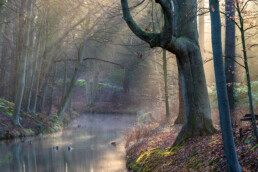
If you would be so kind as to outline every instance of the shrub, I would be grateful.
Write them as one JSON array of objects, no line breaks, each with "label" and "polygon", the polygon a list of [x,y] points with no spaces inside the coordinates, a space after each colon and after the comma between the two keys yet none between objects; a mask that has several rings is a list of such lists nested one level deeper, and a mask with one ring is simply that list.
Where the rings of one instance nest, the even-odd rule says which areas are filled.
[{"label": "shrub", "polygon": [[[234,84],[234,88],[235,106],[238,107],[248,107],[249,103],[248,94],[248,89],[247,85],[245,85],[240,83],[236,83]],[[217,86],[213,85],[209,87],[208,86],[208,90],[210,101],[211,107],[218,107],[217,100],[217,96],[216,87]],[[253,81],[252,83],[251,81],[252,95],[253,104],[255,107],[258,106],[258,81]]]}]

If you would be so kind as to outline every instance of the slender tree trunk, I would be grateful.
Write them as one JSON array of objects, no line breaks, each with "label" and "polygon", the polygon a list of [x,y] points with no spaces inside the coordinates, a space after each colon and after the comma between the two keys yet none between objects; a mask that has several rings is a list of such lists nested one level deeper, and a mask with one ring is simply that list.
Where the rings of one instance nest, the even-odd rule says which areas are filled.
[{"label": "slender tree trunk", "polygon": [[39,62],[36,66],[37,68],[35,72],[36,77],[35,86],[35,90],[33,103],[32,112],[33,113],[35,114],[37,110],[38,96],[39,90],[40,76],[42,65],[42,57],[39,56],[39,49],[37,53],[38,55]]},{"label": "slender tree trunk", "polygon": [[33,88],[36,82],[35,81],[36,76],[37,78],[37,73],[39,61],[39,53],[40,49],[41,33],[39,35],[38,42],[36,46],[36,50],[34,51],[36,51],[35,58],[35,63],[33,63],[34,65],[32,66],[33,70],[32,78],[31,79],[29,89],[27,104],[27,112],[31,112],[31,108],[30,105],[31,107],[32,94]]},{"label": "slender tree trunk", "polygon": [[7,51],[5,51],[3,35],[5,31],[5,16],[4,14],[5,2],[4,0],[0,0],[0,23],[1,21],[0,26],[0,61],[1,69],[0,67],[1,71],[0,69],[1,74],[0,81],[0,94],[1,98],[4,94],[3,92],[5,83],[5,78],[4,80],[5,73],[6,69],[5,71],[5,65],[6,67],[5,63],[6,57],[5,52]]},{"label": "slender tree trunk", "polygon": [[[4,39],[0,39],[1,42],[0,43],[0,57],[1,55],[0,62],[0,67],[1,71],[0,76],[0,97],[5,97],[6,95],[5,91],[6,85],[7,76],[6,78],[7,71],[8,57],[8,45],[2,40]],[[1,30],[1,34],[6,34],[7,32],[8,27],[7,29],[7,27],[4,27],[0,28],[4,30]],[[0,35],[0,38],[2,38],[4,36]]]},{"label": "slender tree trunk", "polygon": [[[42,54],[44,55],[39,55],[39,53],[41,49],[41,43],[39,43],[39,47],[37,54],[39,61],[37,68],[36,74],[36,78],[35,89],[33,105],[32,112],[35,114],[37,110],[39,96],[40,88],[41,72],[42,70],[43,58],[45,54]],[[45,53],[46,47],[46,45],[48,41],[48,29],[46,25],[44,36],[45,36],[42,47],[42,51]],[[46,22],[47,24],[47,20],[46,18]]]},{"label": "slender tree trunk", "polygon": [[72,92],[69,100],[68,107],[68,112],[71,114],[73,114],[72,102],[73,92]]},{"label": "slender tree trunk", "polygon": [[247,53],[246,45],[245,40],[245,36],[244,23],[242,15],[240,10],[239,3],[240,2],[236,2],[237,6],[237,10],[240,20],[240,28],[242,44],[243,49],[244,63],[246,72],[246,76],[248,89],[249,107],[252,119],[252,124],[255,136],[256,136],[256,140],[258,141],[258,132],[257,128],[256,119],[254,113],[253,107],[252,94],[251,85],[250,74],[248,62]]},{"label": "slender tree trunk", "polygon": [[165,95],[165,99],[166,115],[166,119],[169,120],[170,118],[169,103],[169,95],[168,88],[167,79],[168,81],[167,76],[167,60],[166,51],[165,49],[161,50],[163,51],[163,60],[162,58],[163,64],[163,69],[164,83]]},{"label": "slender tree trunk", "polygon": [[230,108],[231,114],[231,118],[233,121],[232,114],[233,116],[234,104],[234,92],[235,72],[235,24],[233,20],[233,19],[235,16],[235,7],[234,5],[235,1],[233,0],[225,0],[225,5],[226,15],[225,20],[226,25],[225,42],[225,69],[227,88],[228,97]]},{"label": "slender tree trunk", "polygon": [[[28,58],[26,66],[26,75],[24,96],[24,105],[23,105],[27,112],[30,112],[29,104],[31,103],[27,102],[31,99],[29,98],[30,94],[30,89],[33,82],[33,74],[34,60],[34,40],[33,40],[35,36],[33,31],[29,34],[31,34],[30,39],[30,44],[28,48]],[[31,22],[34,23],[34,22],[35,21]],[[31,18],[30,20],[32,20]]]},{"label": "slender tree trunk", "polygon": [[[45,112],[45,107],[46,99],[49,87],[50,78],[51,78],[53,77],[51,76],[48,78],[47,79],[46,86],[44,87],[42,96],[40,100],[39,107],[39,111],[41,112]],[[52,74],[50,75],[54,75],[53,74],[51,71]]]},{"label": "slender tree trunk", "polygon": [[92,92],[93,90],[93,102],[95,103],[97,101],[99,88],[98,86],[99,80],[99,70],[98,72],[99,68],[97,66],[94,72],[93,81],[93,85],[92,90],[93,88]]},{"label": "slender tree trunk", "polygon": [[64,65],[65,65],[64,68],[64,73],[63,86],[62,99],[64,98],[66,92],[67,86],[67,63],[65,60]]},{"label": "slender tree trunk", "polygon": [[77,80],[77,78],[79,74],[81,66],[86,49],[87,45],[87,41],[85,41],[78,54],[78,63],[76,65],[75,70],[72,77],[70,84],[67,90],[63,99],[62,100],[61,105],[58,110],[57,114],[59,122],[60,121],[64,118],[63,117],[64,113],[69,102],[70,97],[72,93],[74,86]]},{"label": "slender tree trunk", "polygon": [[177,124],[184,124],[185,116],[184,109],[183,94],[182,85],[180,79],[180,75],[178,75],[178,85],[179,95],[178,93],[179,101],[179,109],[178,116],[174,123]]},{"label": "slender tree trunk", "polygon": [[[9,100],[13,102],[14,102],[15,96],[15,87],[16,79],[16,75],[17,63],[16,65],[17,59],[16,61],[17,57],[17,53],[15,45],[14,47],[13,45],[11,53],[10,66],[11,66],[10,69],[9,86]],[[13,33],[11,35],[11,41],[14,42],[16,41],[16,28],[15,26],[17,22],[15,23],[11,23],[10,26],[11,29],[10,29]]]},{"label": "slender tree trunk", "polygon": [[[198,21],[199,35],[199,41],[200,47],[202,54],[204,51],[204,45],[205,41],[204,43],[205,37],[205,26],[204,28],[205,24],[205,14],[201,14],[203,15],[198,15],[199,23]],[[201,0],[197,2],[199,3],[198,4],[199,8],[203,8],[205,7],[204,5],[204,1],[206,0]]]},{"label": "slender tree trunk", "polygon": [[27,6],[28,11],[29,15],[27,19],[25,32],[25,43],[22,52],[23,52],[19,66],[18,83],[18,85],[16,91],[15,103],[13,115],[13,120],[16,125],[21,125],[19,120],[21,107],[22,103],[23,96],[25,84],[26,65],[27,64],[28,48],[30,39],[31,21],[28,20],[31,18],[32,12],[32,5],[31,0],[29,0]]},{"label": "slender tree trunk", "polygon": [[211,22],[212,44],[213,54],[216,84],[218,100],[220,119],[220,123],[222,134],[223,143],[224,147],[224,151],[226,155],[227,163],[227,168],[229,172],[238,172],[242,171],[241,167],[238,161],[237,156],[232,129],[230,117],[230,110],[228,100],[226,84],[225,74],[223,62],[223,57],[221,41],[221,26],[219,6],[219,1],[217,0],[210,0],[210,10]]},{"label": "slender tree trunk", "polygon": [[51,80],[50,91],[50,96],[49,100],[48,105],[47,115],[50,116],[51,114],[52,107],[53,101],[53,95],[54,91],[53,93],[55,82],[56,69],[56,65],[55,65],[53,73],[54,73],[52,76]]}]

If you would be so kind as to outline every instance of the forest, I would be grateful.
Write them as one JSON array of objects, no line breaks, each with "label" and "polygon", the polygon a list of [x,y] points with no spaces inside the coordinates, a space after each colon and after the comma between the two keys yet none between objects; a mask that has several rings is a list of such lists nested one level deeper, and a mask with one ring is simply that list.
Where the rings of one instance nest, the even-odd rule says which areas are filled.
[{"label": "forest", "polygon": [[7,172],[186,172],[199,171],[258,172],[258,166],[258,0],[0,0],[0,172]]}]

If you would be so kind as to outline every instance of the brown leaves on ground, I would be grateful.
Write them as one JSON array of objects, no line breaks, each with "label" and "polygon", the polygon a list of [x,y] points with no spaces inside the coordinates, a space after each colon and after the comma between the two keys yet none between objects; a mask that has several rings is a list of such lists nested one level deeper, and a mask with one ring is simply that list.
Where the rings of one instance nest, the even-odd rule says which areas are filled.
[{"label": "brown leaves on ground", "polygon": [[[140,171],[210,171],[208,170],[226,171],[226,158],[224,153],[221,133],[220,133],[209,136],[206,136],[191,138],[186,141],[183,145],[177,148],[174,152],[169,154],[165,153],[165,156],[150,156],[147,162],[150,164],[159,164],[150,170],[145,170],[150,168],[143,168],[149,164],[137,164],[142,167]],[[177,134],[180,130],[180,127],[177,125],[171,128],[168,127],[156,129],[153,132],[149,137],[141,139],[141,140],[131,146],[127,148],[127,156],[136,161],[139,156],[143,153],[154,148],[159,147],[160,150],[165,152],[172,144],[175,139]],[[251,126],[243,128],[243,134],[244,136],[241,141],[239,138],[239,128],[234,128],[235,142],[239,161],[245,172],[246,171],[258,171],[258,145],[253,134]],[[155,163],[158,161],[160,163]]]}]

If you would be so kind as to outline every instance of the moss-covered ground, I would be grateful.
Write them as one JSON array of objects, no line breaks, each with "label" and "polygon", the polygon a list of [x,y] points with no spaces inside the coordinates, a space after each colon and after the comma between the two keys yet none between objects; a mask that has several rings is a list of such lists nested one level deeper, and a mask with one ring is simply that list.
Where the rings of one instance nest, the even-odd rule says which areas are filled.
[{"label": "moss-covered ground", "polygon": [[60,123],[57,122],[57,116],[55,115],[48,116],[43,113],[39,113],[35,114],[31,113],[27,113],[23,111],[21,111],[20,120],[22,127],[17,126],[13,124],[12,120],[13,116],[14,104],[4,99],[0,98],[0,140],[7,139],[11,139],[17,137],[34,136],[34,135],[57,132],[62,129],[62,127],[66,125],[71,119],[75,118],[79,115],[77,114],[65,114],[63,121]]},{"label": "moss-covered ground", "polygon": [[[226,160],[223,148],[222,138],[220,133],[209,136],[190,138],[181,145],[176,147],[170,147],[175,139],[178,132],[179,131],[172,128],[174,127],[169,127],[160,129],[148,137],[144,138],[127,148],[127,167],[130,171],[159,172],[204,171],[226,171]],[[252,132],[251,126],[247,126],[243,128],[244,137],[240,140],[239,137],[239,128],[234,128],[234,133],[237,152],[239,161],[245,171],[251,171],[255,172],[258,171],[258,145]]]}]

